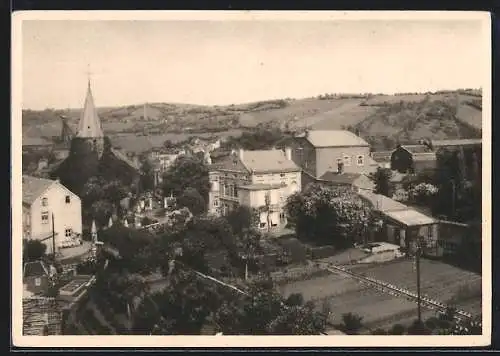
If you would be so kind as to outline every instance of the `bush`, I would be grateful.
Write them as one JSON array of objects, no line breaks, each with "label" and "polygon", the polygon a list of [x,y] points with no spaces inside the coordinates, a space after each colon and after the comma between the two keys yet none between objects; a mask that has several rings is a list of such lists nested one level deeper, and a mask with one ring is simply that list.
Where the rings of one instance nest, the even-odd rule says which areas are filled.
[{"label": "bush", "polygon": [[401,324],[396,324],[389,330],[388,334],[391,335],[404,335],[406,328]]},{"label": "bush", "polygon": [[349,335],[353,335],[358,334],[360,329],[363,327],[362,320],[363,318],[356,314],[352,313],[347,313],[342,315],[342,322],[341,327],[342,331]]}]

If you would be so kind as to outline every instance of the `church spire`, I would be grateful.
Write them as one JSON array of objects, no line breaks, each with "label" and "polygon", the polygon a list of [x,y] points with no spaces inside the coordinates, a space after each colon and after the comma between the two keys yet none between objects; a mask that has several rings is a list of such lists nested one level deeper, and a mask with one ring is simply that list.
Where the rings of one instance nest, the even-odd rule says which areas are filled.
[{"label": "church spire", "polygon": [[98,116],[96,108],[94,102],[89,77],[87,92],[83,110],[80,120],[78,128],[77,137],[86,138],[100,138],[104,137],[100,119]]}]

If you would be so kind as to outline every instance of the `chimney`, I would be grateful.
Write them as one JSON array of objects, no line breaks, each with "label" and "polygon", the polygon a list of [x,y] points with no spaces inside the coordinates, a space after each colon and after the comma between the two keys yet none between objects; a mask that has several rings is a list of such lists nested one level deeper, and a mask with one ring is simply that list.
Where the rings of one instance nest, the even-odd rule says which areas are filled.
[{"label": "chimney", "polygon": [[241,147],[238,152],[238,156],[240,160],[243,160],[244,156],[244,151]]},{"label": "chimney", "polygon": [[338,169],[337,173],[340,174],[342,174],[344,171],[344,163],[342,162],[338,162]]},{"label": "chimney", "polygon": [[292,151],[290,147],[286,147],[285,150],[285,155],[287,160],[292,160]]}]

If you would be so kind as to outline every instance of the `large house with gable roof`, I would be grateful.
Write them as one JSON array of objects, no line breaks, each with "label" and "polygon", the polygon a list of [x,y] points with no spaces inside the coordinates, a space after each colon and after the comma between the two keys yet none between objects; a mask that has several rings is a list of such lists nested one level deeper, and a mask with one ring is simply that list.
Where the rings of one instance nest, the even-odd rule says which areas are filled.
[{"label": "large house with gable roof", "polygon": [[242,149],[233,152],[222,160],[210,166],[209,173],[210,185],[208,212],[218,216],[224,216],[239,206],[245,206],[256,209],[259,213],[258,228],[263,229],[277,229],[286,225],[286,218],[285,209],[286,199],[291,195],[301,190],[301,169],[291,160],[291,148],[283,149],[246,151]]},{"label": "large house with gable roof", "polygon": [[55,242],[56,250],[64,245],[65,240],[79,237],[82,232],[82,212],[81,201],[79,197],[68,189],[58,181],[24,175],[22,179],[23,233],[23,238],[39,240],[47,245],[47,252],[52,252],[53,241],[52,214],[54,217],[54,222]]},{"label": "large house with gable roof", "polygon": [[377,170],[378,164],[370,157],[370,145],[363,139],[350,131],[342,130],[306,130],[306,132],[298,135],[292,139],[290,143],[291,149],[291,158],[296,164],[302,168],[304,174],[303,185],[315,181],[327,173],[331,177],[336,174],[340,175],[344,174],[367,175]]}]

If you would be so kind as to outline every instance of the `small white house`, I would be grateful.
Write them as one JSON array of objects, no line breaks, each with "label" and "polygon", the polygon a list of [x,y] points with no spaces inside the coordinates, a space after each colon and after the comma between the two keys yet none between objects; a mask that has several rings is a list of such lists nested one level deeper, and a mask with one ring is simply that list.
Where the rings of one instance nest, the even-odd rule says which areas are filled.
[{"label": "small white house", "polygon": [[53,233],[52,220],[52,215],[54,218],[54,226],[56,251],[64,245],[67,240],[80,237],[82,232],[82,212],[81,201],[79,197],[57,181],[24,175],[22,178],[23,232],[23,238],[40,240],[46,244],[48,253],[52,253],[52,237]]}]

